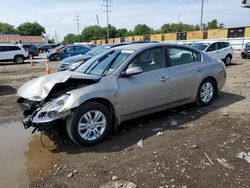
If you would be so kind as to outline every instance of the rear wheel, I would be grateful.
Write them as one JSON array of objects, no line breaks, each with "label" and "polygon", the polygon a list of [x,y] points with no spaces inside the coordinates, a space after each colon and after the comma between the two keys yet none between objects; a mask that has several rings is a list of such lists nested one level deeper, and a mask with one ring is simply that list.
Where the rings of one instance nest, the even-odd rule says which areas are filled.
[{"label": "rear wheel", "polygon": [[200,106],[206,106],[211,104],[216,93],[216,89],[215,84],[213,80],[209,78],[206,79],[200,84],[197,95],[196,103]]},{"label": "rear wheel", "polygon": [[71,117],[69,117],[66,124],[67,132],[70,138],[76,143],[80,145],[88,145],[88,146],[96,144],[104,140],[110,133],[112,125],[111,114],[109,110],[103,105],[99,103],[95,102],[91,102],[85,104],[77,110],[75,111]]},{"label": "rear wheel", "polygon": [[230,65],[232,60],[232,59],[231,55],[227,55],[224,61],[225,63],[225,65]]},{"label": "rear wheel", "polygon": [[24,63],[24,57],[22,56],[17,56],[14,58],[14,62],[18,64]]}]

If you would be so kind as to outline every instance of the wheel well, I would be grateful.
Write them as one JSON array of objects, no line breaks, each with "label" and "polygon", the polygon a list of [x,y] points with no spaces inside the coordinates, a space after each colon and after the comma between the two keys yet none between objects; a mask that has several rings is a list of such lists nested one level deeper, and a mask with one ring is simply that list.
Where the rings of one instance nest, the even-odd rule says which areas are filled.
[{"label": "wheel well", "polygon": [[227,54],[227,56],[225,58],[229,56],[232,60],[233,55],[232,57],[232,54]]},{"label": "wheel well", "polygon": [[215,94],[217,95],[218,93],[218,87],[217,80],[212,76],[208,76],[210,77],[206,77],[203,81],[207,79],[211,79],[214,83],[215,84],[216,92]]},{"label": "wheel well", "polygon": [[19,55],[15,55],[14,58],[15,59],[17,57],[23,57],[23,58],[25,57],[21,54],[17,54]]}]

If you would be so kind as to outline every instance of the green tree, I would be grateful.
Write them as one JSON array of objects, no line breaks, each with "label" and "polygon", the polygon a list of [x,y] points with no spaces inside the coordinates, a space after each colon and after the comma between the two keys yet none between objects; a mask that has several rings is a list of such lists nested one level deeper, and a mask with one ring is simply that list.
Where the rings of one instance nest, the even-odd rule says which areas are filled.
[{"label": "green tree", "polygon": [[213,19],[213,20],[207,23],[206,27],[203,27],[208,30],[210,29],[213,29],[224,28],[224,24],[222,23],[220,23],[216,20],[218,19]]},{"label": "green tree", "polygon": [[[109,25],[109,38],[113,38],[117,37],[117,31],[116,27],[115,27],[111,25]],[[104,35],[105,33],[105,37],[107,40],[107,27],[104,27],[103,30]]]},{"label": "green tree", "polygon": [[70,33],[71,34],[67,34],[64,38],[64,39],[63,43],[66,44],[72,44],[76,42],[78,42],[78,36],[74,34]]},{"label": "green tree", "polygon": [[175,24],[177,23],[166,23],[168,24],[164,24],[161,28],[161,32],[164,33],[179,32],[190,31],[194,31],[199,30],[199,25],[193,25],[181,23]]},{"label": "green tree", "polygon": [[151,33],[151,28],[145,24],[139,24],[135,26],[134,30],[134,34],[137,35],[146,35]]},{"label": "green tree", "polygon": [[14,33],[15,31],[14,26],[11,25],[7,23],[0,23],[0,32],[2,33],[11,34],[9,33]]},{"label": "green tree", "polygon": [[120,29],[117,29],[117,37],[126,37],[126,36],[128,32],[128,30],[124,28]]},{"label": "green tree", "polygon": [[28,22],[26,22],[24,23],[19,26],[18,26],[16,30],[18,34],[23,35],[29,35],[40,36],[46,33],[45,30],[45,28],[38,23],[36,22],[32,23]]},{"label": "green tree", "polygon": [[95,40],[104,38],[104,36],[103,29],[100,27],[96,25],[91,26],[87,27],[82,31],[81,35],[81,39],[86,42],[88,42],[92,40]]}]

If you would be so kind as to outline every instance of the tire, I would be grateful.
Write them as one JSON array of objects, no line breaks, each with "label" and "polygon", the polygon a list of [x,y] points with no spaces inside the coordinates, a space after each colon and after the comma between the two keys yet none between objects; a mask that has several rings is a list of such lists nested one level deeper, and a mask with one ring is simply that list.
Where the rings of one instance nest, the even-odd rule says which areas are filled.
[{"label": "tire", "polygon": [[225,65],[227,65],[227,66],[231,64],[232,59],[231,55],[227,55],[225,59],[224,60]]},{"label": "tire", "polygon": [[[196,104],[200,106],[207,106],[211,104],[216,94],[216,89],[215,84],[213,80],[209,78],[208,78],[204,80],[203,80],[199,87],[197,94],[196,100]],[[207,92],[205,88],[209,88],[207,90]],[[202,94],[202,93],[206,93],[207,94]]]},{"label": "tire", "polygon": [[[67,132],[70,138],[77,144],[83,146],[89,146],[94,145],[101,142],[106,139],[109,134],[110,134],[112,126],[112,116],[108,108],[101,104],[96,102],[90,102],[85,104],[78,109],[67,119],[66,126]],[[98,113],[99,115],[97,121],[95,118]],[[97,122],[99,122],[99,127],[97,123]],[[80,126],[80,122],[81,124],[83,126]]]},{"label": "tire", "polygon": [[14,61],[15,63],[19,64],[24,63],[24,57],[19,55],[20,56],[15,56]]}]

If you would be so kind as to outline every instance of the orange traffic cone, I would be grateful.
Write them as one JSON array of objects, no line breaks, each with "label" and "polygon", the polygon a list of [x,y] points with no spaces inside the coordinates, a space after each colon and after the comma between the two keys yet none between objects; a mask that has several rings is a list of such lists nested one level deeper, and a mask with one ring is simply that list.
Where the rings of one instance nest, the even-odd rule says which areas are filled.
[{"label": "orange traffic cone", "polygon": [[30,54],[29,58],[30,56],[30,62],[31,66],[34,66],[34,64],[32,56]]},{"label": "orange traffic cone", "polygon": [[48,75],[51,74],[51,70],[49,66],[48,61],[46,61],[46,72]]}]

